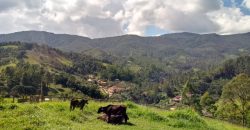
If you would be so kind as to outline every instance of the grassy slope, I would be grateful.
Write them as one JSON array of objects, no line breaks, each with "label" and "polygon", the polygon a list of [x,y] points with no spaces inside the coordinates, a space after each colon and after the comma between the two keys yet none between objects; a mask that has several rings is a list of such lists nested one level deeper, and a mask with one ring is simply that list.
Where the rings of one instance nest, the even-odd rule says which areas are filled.
[{"label": "grassy slope", "polygon": [[[182,130],[191,129],[198,130],[202,129],[221,130],[244,130],[244,128],[220,121],[210,119],[206,119],[202,118],[195,113],[191,110],[177,110],[173,112],[142,106],[137,105],[129,102],[123,103],[128,106],[128,114],[130,118],[129,122],[133,125],[112,125],[96,119],[98,115],[96,112],[99,106],[104,106],[110,103],[98,102],[90,101],[87,107],[85,107],[83,113],[78,109],[72,112],[69,111],[69,102],[50,102],[35,104],[15,104],[7,103],[0,105],[0,129],[16,129],[14,130],[23,129],[66,129],[101,130],[109,129],[122,130],[136,130],[140,129],[147,130],[165,130],[169,129],[174,130]],[[14,105],[18,105],[16,109],[11,109]]]},{"label": "grassy slope", "polygon": [[[12,58],[12,61],[8,64],[0,66],[0,72],[7,67],[11,66],[15,66],[17,62],[16,58]],[[0,48],[9,49],[13,49],[14,50],[18,49],[18,46],[14,45],[6,45],[4,46],[0,46]]]},{"label": "grassy slope", "polygon": [[72,66],[73,64],[71,60],[67,59],[61,55],[56,52],[57,51],[50,50],[50,53],[45,53],[42,51],[38,49],[34,49],[34,50],[29,51],[25,51],[27,52],[26,57],[27,55],[26,61],[30,63],[31,64],[39,64],[43,63],[47,64],[51,64],[53,62],[57,62],[55,63],[62,64],[68,66]]}]

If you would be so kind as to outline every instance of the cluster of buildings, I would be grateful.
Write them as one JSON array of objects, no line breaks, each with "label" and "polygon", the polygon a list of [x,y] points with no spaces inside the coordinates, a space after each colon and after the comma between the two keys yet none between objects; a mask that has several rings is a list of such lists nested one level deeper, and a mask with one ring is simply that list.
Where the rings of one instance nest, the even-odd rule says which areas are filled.
[{"label": "cluster of buildings", "polygon": [[88,82],[97,84],[99,86],[100,90],[107,94],[109,95],[107,96],[111,97],[113,94],[118,93],[119,93],[125,90],[124,86],[121,84],[120,83],[119,79],[117,79],[114,81],[113,82],[105,80],[99,79],[93,75],[89,75],[87,80]]}]

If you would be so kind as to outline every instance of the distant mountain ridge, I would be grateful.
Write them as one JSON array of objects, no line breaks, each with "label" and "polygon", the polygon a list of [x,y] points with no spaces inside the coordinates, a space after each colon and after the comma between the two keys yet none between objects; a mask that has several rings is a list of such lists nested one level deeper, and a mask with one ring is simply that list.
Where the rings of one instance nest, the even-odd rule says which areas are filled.
[{"label": "distant mountain ridge", "polygon": [[34,43],[43,44],[47,44],[50,46],[55,47],[62,46],[66,46],[70,44],[68,43],[72,44],[77,45],[90,40],[89,38],[75,35],[61,34],[56,34],[48,32],[42,31],[25,31],[21,32],[17,32],[8,34],[1,34],[0,37],[0,42],[18,41],[23,42]]},{"label": "distant mountain ridge", "polygon": [[223,60],[236,57],[240,55],[246,55],[250,54],[250,33],[239,34],[229,35],[207,34],[198,34],[185,32],[181,33],[166,34],[164,35],[152,37],[143,37],[135,35],[125,35],[112,37],[92,39],[91,38],[73,35],[63,34],[56,34],[47,32],[35,31],[26,31],[22,32],[18,32],[9,34],[0,34],[0,42],[16,41],[27,42],[34,42],[40,44],[45,44],[65,51],[82,52],[89,55],[96,54],[100,54],[95,57],[102,57],[102,55],[106,55],[104,57],[114,56],[118,57],[122,57],[126,59],[131,58],[135,59],[136,64],[140,64],[154,60],[154,62],[164,65],[165,64],[170,65],[171,68],[180,68],[189,69],[193,67],[200,68],[206,67],[212,64],[219,63]]},{"label": "distant mountain ridge", "polygon": [[[126,35],[110,37],[93,39],[86,37],[76,35],[64,34],[57,34],[49,32],[43,31],[21,31],[23,32],[18,32],[7,34],[0,34],[0,42],[18,41],[23,42],[43,44],[46,44],[50,46],[62,49],[65,51],[82,51],[90,49],[98,48],[103,49],[110,48],[110,46],[118,46],[122,44],[137,44],[139,45],[143,43],[149,46],[151,45],[168,44],[191,44],[199,41],[201,44],[214,43],[221,41],[225,44],[235,42],[239,42],[239,40],[250,40],[250,33],[237,34],[231,35],[220,35],[212,33],[213,34],[199,34],[186,32],[180,33],[165,34],[160,36],[155,36],[145,37],[134,35]],[[81,48],[76,48],[79,46]]]}]

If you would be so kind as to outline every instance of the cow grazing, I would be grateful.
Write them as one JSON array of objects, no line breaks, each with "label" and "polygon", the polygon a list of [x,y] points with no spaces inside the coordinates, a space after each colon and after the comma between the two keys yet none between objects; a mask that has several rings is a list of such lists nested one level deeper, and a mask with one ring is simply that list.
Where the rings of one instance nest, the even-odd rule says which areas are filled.
[{"label": "cow grazing", "polygon": [[123,120],[124,119],[122,115],[111,115],[109,122],[108,119],[108,115],[104,114],[100,116],[96,119],[99,119],[112,124],[122,124]]},{"label": "cow grazing", "polygon": [[108,117],[107,122],[110,123],[111,121],[111,115],[121,115],[122,117],[125,121],[126,124],[128,119],[129,121],[129,119],[126,112],[126,106],[122,105],[109,105],[105,107],[101,107],[98,109],[98,113],[102,113],[101,112],[105,113]]},{"label": "cow grazing", "polygon": [[83,110],[83,106],[84,108],[85,104],[88,104],[88,100],[82,99],[80,101],[76,99],[72,99],[70,103],[70,111],[74,110],[77,106],[78,108],[79,106],[80,110]]}]

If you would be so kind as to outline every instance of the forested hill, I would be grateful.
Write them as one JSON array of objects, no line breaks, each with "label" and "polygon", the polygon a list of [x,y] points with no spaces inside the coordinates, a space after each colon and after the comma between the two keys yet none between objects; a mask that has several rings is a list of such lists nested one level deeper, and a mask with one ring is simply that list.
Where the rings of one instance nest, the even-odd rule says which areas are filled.
[{"label": "forested hill", "polygon": [[176,70],[207,69],[212,65],[220,63],[226,59],[235,58],[240,55],[249,54],[250,50],[250,33],[230,35],[205,34],[183,33],[169,34],[153,37],[142,37],[134,35],[126,35],[113,37],[94,39],[79,36],[63,34],[55,34],[46,32],[32,31],[26,31],[24,32],[20,32],[9,34],[4,34],[0,35],[0,42],[12,41],[31,42],[42,44],[46,44],[52,47],[62,49],[60,50],[66,51],[83,52],[88,55],[92,55],[100,59],[107,59],[113,56],[114,57],[127,60],[132,61],[137,65],[149,64],[153,63],[162,68],[169,70]]},{"label": "forested hill", "polygon": [[[250,56],[242,56],[235,59],[228,60],[221,65],[217,67],[217,69],[212,70],[205,73],[200,73],[200,75],[195,75],[187,81],[183,88],[182,93],[184,100],[184,104],[195,106],[197,110],[198,110],[203,114],[207,116],[215,117],[229,121],[235,123],[241,124],[250,127],[250,112],[250,86]],[[193,95],[190,97],[187,95],[191,93]]]},{"label": "forested hill", "polygon": [[[33,43],[10,42],[9,42],[7,43],[2,43],[0,44],[1,48],[1,63],[0,65],[5,66],[5,67],[17,63],[22,62],[26,62],[30,64],[34,64],[42,66],[51,69],[51,71],[62,71],[67,72],[73,74],[79,74],[83,75],[86,74],[90,74],[101,70],[103,65],[105,62],[96,59],[86,55],[77,53],[70,52],[70,53],[63,52],[57,49],[52,48],[46,45],[40,45]],[[81,63],[85,65],[84,68],[77,68]]]},{"label": "forested hill", "polygon": [[[44,95],[51,95],[55,96],[68,95],[79,97],[103,98],[117,94],[119,97],[113,97],[117,100],[126,100],[137,94],[138,92],[152,90],[150,81],[158,83],[161,75],[155,77],[155,75],[162,71],[152,66],[145,68],[141,68],[142,71],[132,71],[133,68],[123,66],[107,61],[99,60],[87,55],[73,52],[63,52],[57,49],[52,48],[46,45],[40,45],[33,43],[11,42],[0,43],[0,85],[1,95],[18,97],[26,95],[35,95],[39,94],[41,86],[44,88]],[[140,99],[141,95],[137,95],[139,96],[130,100],[136,101],[144,101],[146,99]],[[125,96],[120,96],[120,92],[126,90]],[[144,84],[144,88],[138,88],[138,86],[142,86]],[[27,93],[26,90],[32,90]],[[151,97],[154,98],[154,93]],[[148,87],[148,90],[144,89]],[[150,97],[151,102],[153,101]]]},{"label": "forested hill", "polygon": [[95,74],[99,73],[104,70],[104,63],[107,67],[108,63],[103,62],[82,54],[74,53],[66,53],[56,49],[48,47],[47,45],[39,46],[41,45],[27,43],[13,42],[7,43],[0,43],[0,87],[2,95],[5,91],[7,94],[5,95],[10,95],[16,92],[16,91],[23,90],[27,87],[27,91],[29,90],[30,93],[24,93],[20,94],[16,93],[16,96],[25,95],[36,95],[42,85],[44,89],[44,95],[48,95],[50,93],[53,95],[69,94],[71,92],[77,92],[78,90],[87,96],[95,98],[102,98],[103,96],[96,84],[86,82],[86,76],[90,74]]}]

